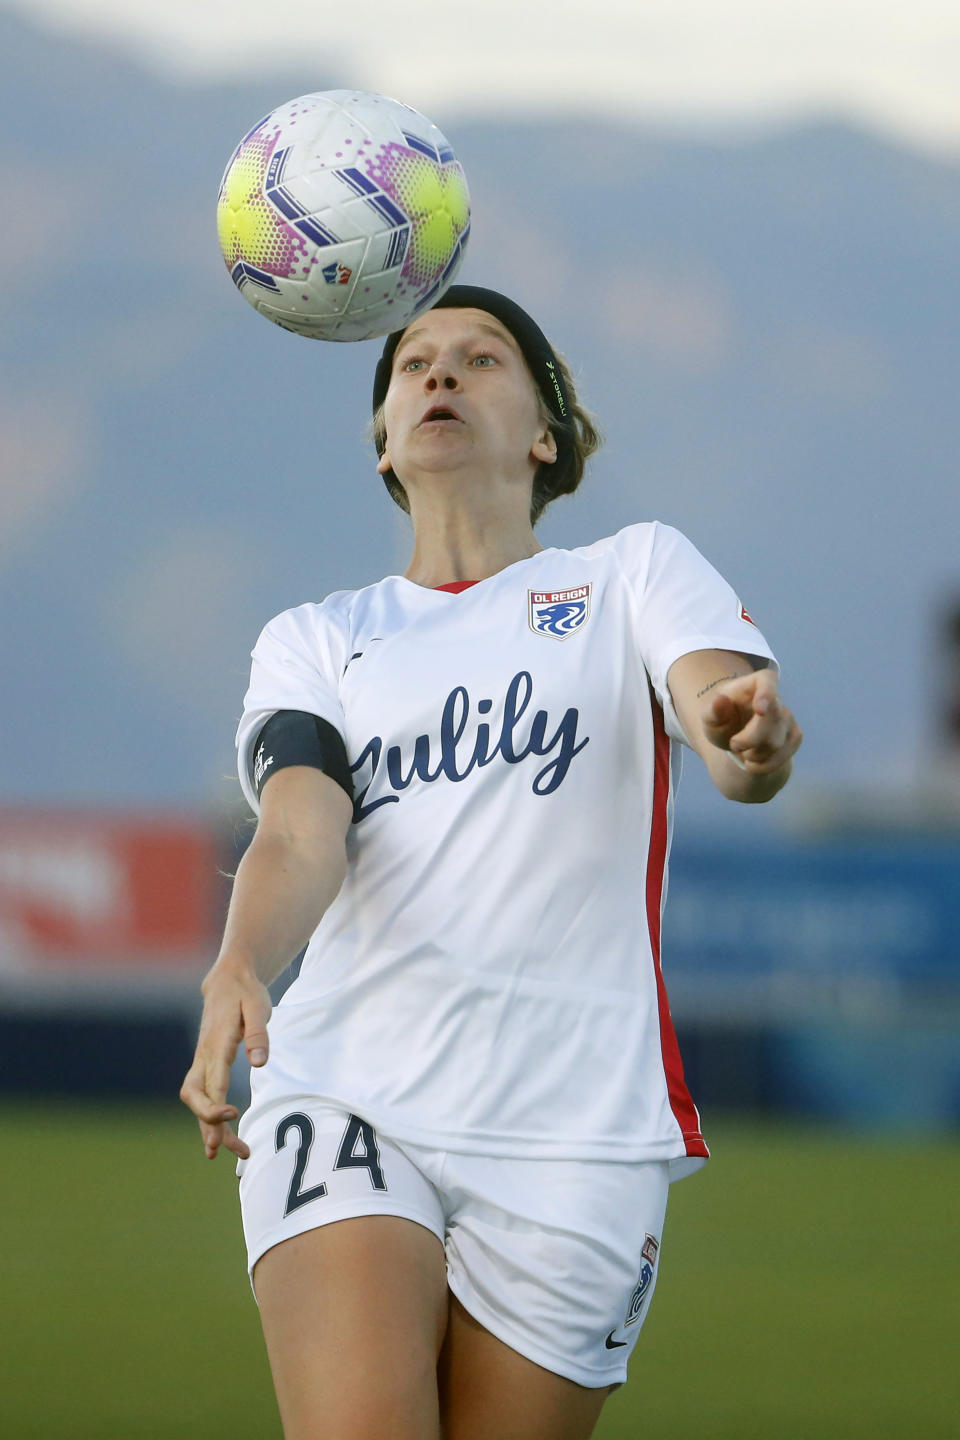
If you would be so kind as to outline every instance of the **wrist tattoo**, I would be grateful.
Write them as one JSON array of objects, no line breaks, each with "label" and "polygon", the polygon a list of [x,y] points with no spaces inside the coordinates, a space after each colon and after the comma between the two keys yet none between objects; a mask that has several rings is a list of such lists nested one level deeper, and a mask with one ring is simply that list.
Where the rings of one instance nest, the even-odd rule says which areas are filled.
[{"label": "wrist tattoo", "polygon": [[717,685],[726,681],[743,677],[737,674],[731,674],[720,677],[711,682],[701,690],[697,694],[696,698],[700,698]]}]

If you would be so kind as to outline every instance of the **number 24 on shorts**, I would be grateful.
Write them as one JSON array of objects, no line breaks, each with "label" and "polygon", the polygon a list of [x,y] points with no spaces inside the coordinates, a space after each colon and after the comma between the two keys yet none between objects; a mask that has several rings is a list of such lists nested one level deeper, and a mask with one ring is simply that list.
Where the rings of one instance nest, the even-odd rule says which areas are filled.
[{"label": "number 24 on shorts", "polygon": [[[294,1112],[280,1121],[275,1132],[275,1146],[277,1153],[286,1146],[290,1132],[295,1129],[299,1136],[295,1163],[284,1210],[285,1217],[301,1206],[327,1195],[327,1186],[323,1182],[306,1190],[301,1188],[315,1134],[314,1126],[310,1118],[302,1112]],[[380,1164],[379,1152],[374,1131],[370,1125],[355,1115],[351,1115],[342,1139],[333,1169],[367,1168],[373,1189],[385,1191],[387,1187]]]}]

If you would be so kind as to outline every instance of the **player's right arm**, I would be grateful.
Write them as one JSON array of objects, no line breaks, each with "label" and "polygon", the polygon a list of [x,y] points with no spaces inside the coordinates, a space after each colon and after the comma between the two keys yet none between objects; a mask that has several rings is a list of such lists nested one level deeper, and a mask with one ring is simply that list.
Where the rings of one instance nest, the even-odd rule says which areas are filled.
[{"label": "player's right arm", "polygon": [[222,1144],[242,1159],[250,1152],[229,1126],[238,1113],[226,1100],[231,1065],[242,1041],[252,1066],[264,1065],[268,1055],[267,1023],[272,1007],[267,987],[301,951],[341,887],[346,869],[346,836],[352,816],[352,804],[343,789],[322,770],[294,764],[275,773],[262,788],[260,817],[255,836],[239,864],[219,957],[201,985],[204,1005],[195,1057],[179,1094],[198,1119],[207,1157],[213,1158]]}]

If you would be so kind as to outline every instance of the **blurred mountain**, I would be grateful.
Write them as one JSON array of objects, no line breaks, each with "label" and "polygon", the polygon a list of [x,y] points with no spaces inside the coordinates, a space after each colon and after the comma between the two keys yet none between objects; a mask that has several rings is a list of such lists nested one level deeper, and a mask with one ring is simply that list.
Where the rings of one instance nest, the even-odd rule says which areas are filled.
[{"label": "blurred mountain", "polygon": [[[234,800],[232,729],[245,689],[249,650],[263,622],[280,609],[406,567],[406,529],[376,477],[365,425],[378,343],[320,346],[267,325],[233,291],[217,249],[213,211],[220,173],[236,142],[263,113],[296,93],[352,84],[344,73],[300,73],[267,83],[203,89],[164,81],[111,51],[44,33],[0,12],[0,99],[8,141],[0,156],[0,353],[6,376],[0,401],[0,611],[3,615],[4,799],[222,805]],[[920,773],[934,735],[934,615],[960,584],[956,411],[960,317],[960,168],[829,121],[792,130],[707,137],[553,117],[462,121],[435,116],[458,150],[472,185],[475,230],[461,279],[502,287],[528,306],[570,359],[609,440],[580,496],[557,505],[540,529],[543,544],[582,544],[640,518],[678,524],[731,580],[781,656],[786,690],[808,733],[796,783],[893,782]],[[702,818],[710,802],[694,783],[688,804]]]}]

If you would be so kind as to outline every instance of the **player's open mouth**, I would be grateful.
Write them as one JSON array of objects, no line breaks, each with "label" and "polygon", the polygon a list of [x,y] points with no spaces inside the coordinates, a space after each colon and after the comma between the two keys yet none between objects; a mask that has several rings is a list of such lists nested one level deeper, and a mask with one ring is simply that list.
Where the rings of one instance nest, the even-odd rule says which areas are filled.
[{"label": "player's open mouth", "polygon": [[435,422],[442,422],[453,421],[459,423],[463,423],[459,415],[449,407],[437,405],[429,409],[419,422],[420,426]]}]

